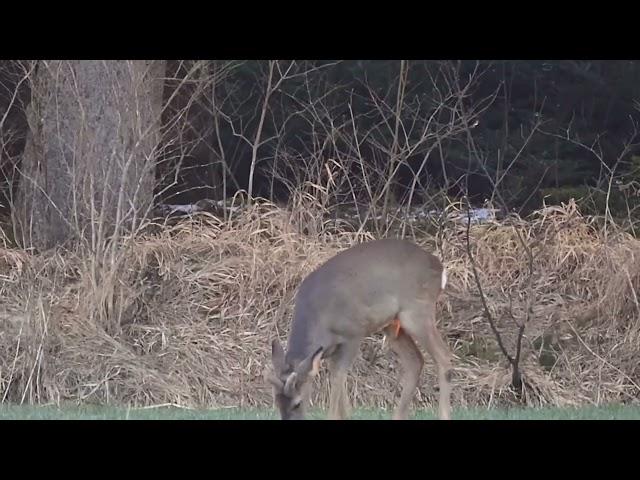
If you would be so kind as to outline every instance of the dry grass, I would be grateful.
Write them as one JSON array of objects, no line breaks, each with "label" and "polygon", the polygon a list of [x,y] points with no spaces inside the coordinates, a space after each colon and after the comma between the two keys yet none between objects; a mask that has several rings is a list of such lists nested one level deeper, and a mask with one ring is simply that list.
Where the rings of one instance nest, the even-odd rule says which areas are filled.
[{"label": "dry grass", "polygon": [[[207,213],[155,232],[123,240],[117,256],[101,261],[80,252],[33,255],[20,251],[0,248],[0,398],[10,402],[45,403],[68,401],[136,405],[175,404],[193,407],[270,407],[271,395],[261,376],[269,362],[269,340],[275,335],[286,337],[296,288],[307,273],[336,252],[369,236],[325,224],[312,204],[301,200],[293,212],[263,203],[251,206],[224,223]],[[471,227],[472,245],[486,295],[508,348],[513,349],[516,330],[513,318],[523,319],[528,276],[527,261],[514,232],[519,228],[534,250],[535,264],[533,313],[527,327],[522,360],[527,404],[556,406],[637,401],[640,394],[637,352],[640,341],[640,304],[636,295],[640,281],[640,242],[608,225],[607,233],[579,213],[573,203],[563,207],[543,210],[526,221],[518,219]],[[465,251],[464,228],[451,223],[437,237],[423,236],[416,242],[437,247],[450,273],[450,287],[441,307],[442,327],[458,357],[454,405],[469,406],[506,404],[514,401],[508,387],[511,376],[486,322]],[[349,382],[355,404],[364,407],[388,407],[396,402],[399,391],[396,361],[377,335],[365,341]],[[428,361],[417,404],[431,407],[436,400],[434,370]],[[313,404],[327,405],[326,377],[321,375]]]}]

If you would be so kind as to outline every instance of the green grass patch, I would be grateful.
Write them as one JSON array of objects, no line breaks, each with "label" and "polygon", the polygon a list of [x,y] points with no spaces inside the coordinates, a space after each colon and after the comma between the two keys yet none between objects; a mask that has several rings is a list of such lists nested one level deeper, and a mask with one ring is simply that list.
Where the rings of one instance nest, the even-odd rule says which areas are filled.
[{"label": "green grass patch", "polygon": [[[29,406],[1,405],[0,410],[0,420],[278,420],[275,410],[261,409],[234,409],[198,410],[165,407],[151,408],[124,408],[89,406],[61,408],[53,406]],[[577,408],[515,408],[506,410],[502,409],[454,409],[453,420],[640,420],[640,406],[610,405],[606,406]],[[357,420],[383,420],[391,418],[391,412],[377,410],[361,409],[354,412],[352,419]],[[437,418],[435,412],[422,410],[413,413],[412,419],[433,420]],[[309,419],[320,420],[326,418],[325,411],[312,411],[309,415]]]}]

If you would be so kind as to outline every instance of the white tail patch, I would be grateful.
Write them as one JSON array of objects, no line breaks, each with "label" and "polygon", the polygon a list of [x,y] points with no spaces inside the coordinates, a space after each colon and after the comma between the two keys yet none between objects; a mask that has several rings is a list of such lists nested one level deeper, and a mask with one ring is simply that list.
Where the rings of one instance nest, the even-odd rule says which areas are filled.
[{"label": "white tail patch", "polygon": [[443,267],[442,275],[441,280],[441,289],[444,290],[447,283],[447,273],[446,268]]}]

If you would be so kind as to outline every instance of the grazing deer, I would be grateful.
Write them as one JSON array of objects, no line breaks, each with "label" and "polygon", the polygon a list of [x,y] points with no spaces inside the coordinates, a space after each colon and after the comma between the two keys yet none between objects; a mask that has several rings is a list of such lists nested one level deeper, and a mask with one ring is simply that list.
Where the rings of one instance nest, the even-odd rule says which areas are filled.
[{"label": "grazing deer", "polygon": [[452,368],[450,351],[436,327],[436,302],[446,286],[446,272],[438,258],[406,240],[385,239],[360,244],[337,254],[308,276],[302,283],[297,293],[292,324],[286,354],[278,340],[274,339],[272,345],[273,371],[267,372],[267,379],[273,385],[274,397],[282,419],[303,419],[312,383],[312,378],[318,373],[322,359],[328,361],[331,378],[329,419],[344,419],[348,416],[349,404],[346,393],[347,373],[359,351],[360,344],[364,338],[378,331],[383,331],[403,367],[401,399],[393,415],[393,419],[407,419],[411,402],[419,383],[424,361],[418,345],[426,349],[437,365],[439,388],[439,418],[450,419],[450,405]]}]

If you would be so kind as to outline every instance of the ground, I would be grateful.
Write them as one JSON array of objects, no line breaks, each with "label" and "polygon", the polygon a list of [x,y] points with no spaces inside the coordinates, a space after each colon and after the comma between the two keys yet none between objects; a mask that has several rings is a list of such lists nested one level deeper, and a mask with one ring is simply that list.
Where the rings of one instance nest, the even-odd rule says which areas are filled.
[{"label": "ground", "polygon": [[[269,420],[278,419],[274,410],[240,409],[194,410],[177,408],[114,408],[86,406],[82,407],[71,407],[62,409],[52,406],[39,407],[29,406],[6,406],[0,406],[0,420],[13,420],[17,419],[36,420],[58,419],[69,420],[200,420]],[[453,413],[453,419],[466,420],[640,420],[640,406],[628,406],[612,405],[610,406],[590,407],[575,409],[571,408],[515,409],[506,410],[490,409],[480,409],[458,410]],[[357,410],[352,418],[359,420],[368,420],[389,419],[391,414],[378,410]],[[436,418],[433,411],[419,411],[414,413],[413,419],[431,420]],[[324,412],[314,411],[308,416],[312,419],[325,419]]]}]

